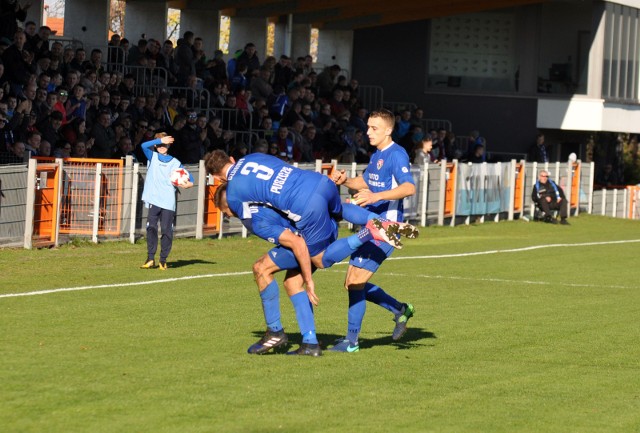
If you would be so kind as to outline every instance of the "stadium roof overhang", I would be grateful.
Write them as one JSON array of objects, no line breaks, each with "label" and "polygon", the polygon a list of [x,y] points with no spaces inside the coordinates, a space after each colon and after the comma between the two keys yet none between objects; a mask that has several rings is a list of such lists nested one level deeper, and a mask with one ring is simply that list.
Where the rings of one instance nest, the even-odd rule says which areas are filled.
[{"label": "stadium roof overhang", "polygon": [[511,7],[548,2],[553,0],[401,0],[397,1],[381,0],[169,0],[168,7],[184,9],[220,10],[226,15],[240,17],[278,17],[293,14],[295,23],[308,23],[315,27],[323,29],[348,30],[394,24],[451,15],[455,15]]}]

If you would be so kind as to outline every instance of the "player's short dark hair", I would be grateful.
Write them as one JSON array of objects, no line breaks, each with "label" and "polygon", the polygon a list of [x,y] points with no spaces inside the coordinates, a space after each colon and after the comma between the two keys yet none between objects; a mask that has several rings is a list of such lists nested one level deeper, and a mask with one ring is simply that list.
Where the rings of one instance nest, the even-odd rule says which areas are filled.
[{"label": "player's short dark hair", "polygon": [[223,199],[223,194],[225,194],[226,199],[226,195],[227,183],[220,185],[216,190],[214,194],[214,205],[219,209],[221,205],[221,203]]},{"label": "player's short dark hair", "polygon": [[214,150],[214,151],[207,153],[204,158],[205,162],[205,166],[207,173],[214,175],[223,175],[222,170],[226,164],[231,162],[230,158],[224,151],[220,150]]},{"label": "player's short dark hair", "polygon": [[371,112],[369,115],[370,118],[380,118],[384,120],[388,125],[389,127],[393,127],[395,123],[395,115],[389,110],[382,108]]}]

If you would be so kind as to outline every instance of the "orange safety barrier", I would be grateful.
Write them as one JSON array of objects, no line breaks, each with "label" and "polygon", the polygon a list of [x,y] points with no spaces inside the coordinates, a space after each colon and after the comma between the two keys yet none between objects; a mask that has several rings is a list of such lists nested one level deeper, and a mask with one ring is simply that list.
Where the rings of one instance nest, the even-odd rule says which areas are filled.
[{"label": "orange safety barrier", "polygon": [[204,221],[203,232],[206,234],[212,234],[220,232],[220,210],[214,204],[214,195],[221,183],[219,180],[214,178],[214,183],[205,185],[205,192]]},{"label": "orange safety barrier", "polygon": [[523,210],[524,199],[523,201],[524,194],[525,176],[525,165],[522,163],[516,163],[516,175],[514,189],[514,200],[513,209],[514,213],[521,213]]},{"label": "orange safety barrier", "polygon": [[321,166],[321,173],[326,175],[331,178],[335,169],[335,167],[333,164],[329,163],[323,163]]},{"label": "orange safety barrier", "polygon": [[445,188],[445,198],[444,217],[452,217],[454,213],[455,209],[455,192],[456,178],[457,168],[454,163],[447,163],[446,168],[446,174],[447,176]]},{"label": "orange safety barrier", "polygon": [[[99,214],[98,235],[119,235],[121,231],[121,219],[123,195],[123,174],[124,160],[117,159],[64,158],[63,162],[64,170],[61,210],[60,233],[71,234],[93,234],[94,202],[99,199]],[[102,168],[99,197],[95,198],[96,167],[97,163],[102,163]],[[37,161],[51,161],[55,158],[37,157]]]},{"label": "orange safety barrier", "polygon": [[572,168],[572,173],[573,171],[572,178],[571,189],[570,208],[573,209],[578,207],[579,200],[580,186],[580,172],[581,166],[577,163],[573,163]]},{"label": "orange safety barrier", "polygon": [[36,169],[37,184],[34,204],[33,235],[34,241],[40,246],[48,245],[55,243],[57,218],[57,214],[59,181],[59,166],[56,164],[39,164]]},{"label": "orange safety barrier", "polygon": [[638,208],[640,197],[640,186],[627,186],[628,195],[629,199],[628,216],[629,219],[639,219],[640,215],[634,211],[638,210]]}]

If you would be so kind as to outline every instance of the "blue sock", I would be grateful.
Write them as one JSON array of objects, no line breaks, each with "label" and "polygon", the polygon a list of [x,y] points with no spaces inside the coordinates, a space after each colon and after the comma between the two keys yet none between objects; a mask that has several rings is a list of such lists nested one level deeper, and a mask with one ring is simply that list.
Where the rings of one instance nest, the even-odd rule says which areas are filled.
[{"label": "blue sock", "polygon": [[329,245],[324,252],[322,259],[322,264],[324,268],[328,268],[352,254],[361,246],[368,241],[373,240],[373,236],[367,227],[363,228],[357,233],[346,238],[341,238]]},{"label": "blue sock", "polygon": [[364,290],[366,294],[366,300],[370,302],[374,303],[390,311],[395,315],[399,314],[403,306],[399,301],[392,297],[379,287],[368,282],[365,286]]},{"label": "blue sock", "polygon": [[349,290],[348,328],[347,339],[353,344],[358,344],[358,338],[366,309],[365,292],[364,290]]},{"label": "blue sock", "polygon": [[303,343],[318,344],[315,327],[314,318],[312,307],[305,290],[290,297],[292,303],[295,311]]},{"label": "blue sock", "polygon": [[265,321],[269,330],[276,332],[281,331],[283,328],[280,318],[279,297],[279,289],[277,281],[274,279],[265,289],[265,290],[260,293]]},{"label": "blue sock", "polygon": [[364,208],[350,203],[343,203],[342,210],[342,217],[347,221],[356,224],[362,225],[366,224],[368,220],[379,217],[377,214],[370,212]]}]

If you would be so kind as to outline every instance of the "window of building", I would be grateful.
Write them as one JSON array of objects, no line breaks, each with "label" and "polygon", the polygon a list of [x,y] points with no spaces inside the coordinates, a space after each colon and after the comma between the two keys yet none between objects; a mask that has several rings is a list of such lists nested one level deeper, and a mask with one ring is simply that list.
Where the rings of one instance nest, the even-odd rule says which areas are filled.
[{"label": "window of building", "polygon": [[603,69],[602,98],[624,102],[638,103],[640,98],[639,79],[639,57],[638,49],[640,45],[640,10],[638,9],[607,2],[605,10],[605,25]]},{"label": "window of building", "polygon": [[313,59],[314,64],[318,61],[319,33],[319,29],[315,28],[312,28],[310,32],[310,54]]},{"label": "window of building", "polygon": [[219,32],[219,49],[225,54],[229,54],[229,45],[231,25],[231,16],[220,15]]},{"label": "window of building", "polygon": [[276,26],[275,22],[270,20],[267,24],[266,35],[266,56],[274,56],[275,48],[275,44]]}]

